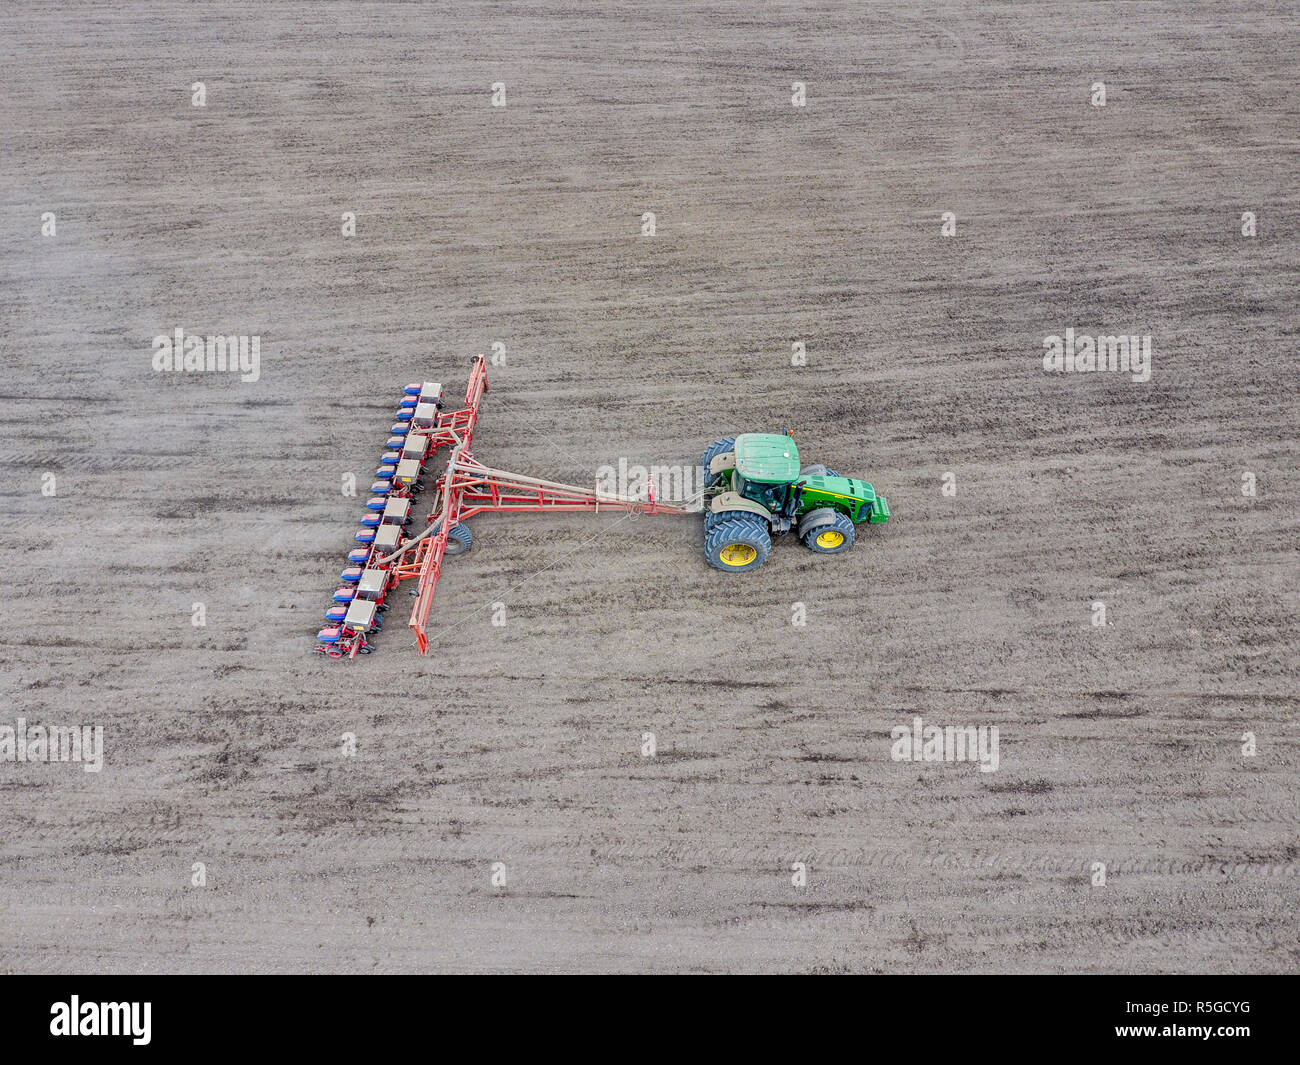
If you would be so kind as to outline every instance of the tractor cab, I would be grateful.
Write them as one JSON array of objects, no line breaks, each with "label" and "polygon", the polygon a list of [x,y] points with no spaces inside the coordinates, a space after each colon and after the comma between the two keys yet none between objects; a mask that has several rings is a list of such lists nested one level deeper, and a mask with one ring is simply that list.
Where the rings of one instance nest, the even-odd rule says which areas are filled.
[{"label": "tractor cab", "polygon": [[735,441],[735,471],[733,479],[733,490],[774,512],[781,510],[788,498],[790,489],[800,474],[800,460],[797,447],[792,437],[785,434],[752,433],[739,435]]},{"label": "tractor cab", "polygon": [[800,460],[794,440],[787,434],[743,434],[735,439],[735,466],[731,479],[731,490],[745,499],[761,505],[772,517],[772,521],[784,531],[789,525],[789,518],[797,503],[797,490],[795,485],[800,473]]},{"label": "tractor cab", "polygon": [[790,485],[773,484],[747,479],[736,473],[732,488],[743,497],[761,505],[774,514],[782,511],[789,499]]}]

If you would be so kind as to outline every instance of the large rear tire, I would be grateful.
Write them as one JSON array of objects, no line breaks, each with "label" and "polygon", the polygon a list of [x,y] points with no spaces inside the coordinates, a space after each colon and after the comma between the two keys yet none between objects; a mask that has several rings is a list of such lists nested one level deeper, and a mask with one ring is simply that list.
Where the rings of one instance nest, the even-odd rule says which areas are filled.
[{"label": "large rear tire", "polygon": [[765,562],[771,550],[771,538],[766,523],[754,515],[745,514],[718,522],[705,534],[705,558],[712,567],[730,573],[757,568]]},{"label": "large rear tire", "polygon": [[748,511],[737,510],[715,512],[705,511],[704,524],[706,536],[714,527],[724,521],[734,519],[752,519],[761,521],[760,517]]},{"label": "large rear tire", "polygon": [[711,463],[717,456],[734,450],[736,437],[732,436],[715,440],[705,451],[702,458],[703,484],[706,488],[715,486],[721,479],[720,475],[710,474],[709,468]]}]

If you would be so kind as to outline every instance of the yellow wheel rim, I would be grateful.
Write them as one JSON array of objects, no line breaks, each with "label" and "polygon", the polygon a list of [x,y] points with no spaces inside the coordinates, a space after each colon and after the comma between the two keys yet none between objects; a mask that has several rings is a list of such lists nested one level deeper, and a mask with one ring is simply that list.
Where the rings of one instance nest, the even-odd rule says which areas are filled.
[{"label": "yellow wheel rim", "polygon": [[741,543],[735,543],[723,548],[720,554],[720,558],[726,565],[738,567],[748,565],[758,556],[755,548],[749,545]]},{"label": "yellow wheel rim", "polygon": [[824,548],[832,548],[837,547],[844,543],[844,534],[836,530],[828,530],[821,533],[817,536],[815,541],[818,546]]}]

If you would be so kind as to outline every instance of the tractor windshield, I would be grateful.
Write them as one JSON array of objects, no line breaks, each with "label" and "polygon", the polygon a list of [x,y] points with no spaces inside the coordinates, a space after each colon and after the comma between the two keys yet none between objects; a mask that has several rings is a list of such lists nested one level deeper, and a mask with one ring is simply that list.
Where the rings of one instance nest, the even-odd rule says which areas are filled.
[{"label": "tractor windshield", "polygon": [[743,497],[758,503],[774,513],[779,512],[785,504],[789,487],[788,485],[766,483],[748,480],[737,473],[734,480],[734,488]]}]

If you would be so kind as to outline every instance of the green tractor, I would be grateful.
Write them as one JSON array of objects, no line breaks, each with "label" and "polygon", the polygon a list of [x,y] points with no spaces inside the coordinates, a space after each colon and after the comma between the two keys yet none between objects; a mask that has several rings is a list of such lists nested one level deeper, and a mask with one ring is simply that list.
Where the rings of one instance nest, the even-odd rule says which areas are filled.
[{"label": "green tractor", "polygon": [[754,569],[766,562],[774,535],[793,531],[809,550],[827,554],[842,552],[853,544],[858,523],[883,524],[891,516],[886,499],[867,482],[843,476],[822,465],[802,466],[791,432],[780,434],[753,433],[718,439],[705,451],[702,461],[705,491],[705,556],[711,567],[727,572]]}]

